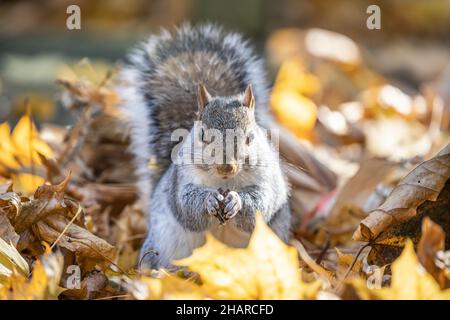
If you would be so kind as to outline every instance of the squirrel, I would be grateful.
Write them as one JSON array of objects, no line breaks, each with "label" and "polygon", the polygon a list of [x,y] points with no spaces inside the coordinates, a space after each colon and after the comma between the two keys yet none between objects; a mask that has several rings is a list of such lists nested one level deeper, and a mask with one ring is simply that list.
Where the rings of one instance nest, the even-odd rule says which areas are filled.
[{"label": "squirrel", "polygon": [[[141,249],[140,266],[154,269],[171,267],[172,261],[189,256],[193,250],[204,243],[206,233],[210,232],[223,243],[235,247],[245,247],[255,226],[256,214],[260,212],[264,220],[280,239],[287,243],[289,238],[291,214],[288,202],[289,187],[276,151],[265,133],[263,124],[270,115],[268,107],[268,90],[262,60],[255,55],[254,50],[240,34],[227,32],[217,25],[205,24],[194,26],[186,24],[171,31],[164,30],[136,47],[125,57],[120,73],[120,84],[118,90],[121,100],[121,109],[130,128],[130,150],[134,155],[138,187],[149,221],[149,231]],[[234,152],[221,161],[210,163],[197,162],[189,163],[174,163],[174,150],[177,145],[181,153],[193,145],[207,148],[212,142],[206,131],[213,130],[225,136],[227,130],[238,130],[244,134],[243,139],[234,139],[233,145],[227,148],[243,152]],[[187,130],[189,138],[181,142],[173,140],[173,132],[180,129]],[[199,152],[187,150],[190,156],[197,157]],[[214,137],[215,142],[221,144],[223,137]]]}]

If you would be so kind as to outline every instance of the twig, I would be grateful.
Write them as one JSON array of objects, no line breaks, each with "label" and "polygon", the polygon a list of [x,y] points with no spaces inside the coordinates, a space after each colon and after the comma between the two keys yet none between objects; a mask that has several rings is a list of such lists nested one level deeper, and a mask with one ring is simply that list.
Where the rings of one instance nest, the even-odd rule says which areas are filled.
[{"label": "twig", "polygon": [[138,263],[138,270],[142,269],[141,268],[141,264],[143,260],[148,254],[152,254],[159,255],[158,251],[152,249],[147,251],[146,251],[142,257],[140,259]]},{"label": "twig", "polygon": [[349,267],[337,286],[336,287],[336,292],[340,291],[341,288],[344,281],[348,276],[355,265],[359,257],[364,249],[372,244],[373,243],[369,242],[361,246],[358,250],[352,261],[352,262],[349,266]]},{"label": "twig", "polygon": [[294,239],[290,241],[296,248],[302,260],[315,272],[329,281],[331,285],[335,284],[336,281],[332,274],[314,261],[307,252],[303,245],[298,241],[298,240]]},{"label": "twig", "polygon": [[319,264],[320,264],[323,258],[327,252],[330,246],[331,241],[330,240],[330,236],[331,235],[327,234],[327,240],[325,245],[319,254],[319,255],[316,260],[316,263]]},{"label": "twig", "polygon": [[368,243],[366,244],[361,246],[357,252],[353,260],[343,277],[342,281],[344,281],[346,278],[350,273],[356,263],[357,260],[359,256],[366,247],[370,246],[370,243]]},{"label": "twig", "polygon": [[78,208],[77,212],[67,225],[65,227],[51,246],[50,249],[53,249],[54,247],[60,240],[65,233],[73,223],[78,216],[82,211],[82,208],[80,204],[78,204]]}]

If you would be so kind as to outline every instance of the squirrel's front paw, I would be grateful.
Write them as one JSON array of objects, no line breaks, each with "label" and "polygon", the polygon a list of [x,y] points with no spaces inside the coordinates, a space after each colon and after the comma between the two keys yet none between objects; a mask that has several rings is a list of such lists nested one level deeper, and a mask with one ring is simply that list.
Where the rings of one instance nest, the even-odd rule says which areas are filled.
[{"label": "squirrel's front paw", "polygon": [[206,204],[205,202],[207,212],[211,215],[216,216],[220,211],[221,203],[224,199],[224,198],[219,192],[215,191],[215,192],[210,192],[206,199]]},{"label": "squirrel's front paw", "polygon": [[240,197],[238,193],[234,191],[229,191],[224,200],[224,206],[225,204],[224,211],[224,215],[227,220],[233,218],[242,208],[242,202]]}]

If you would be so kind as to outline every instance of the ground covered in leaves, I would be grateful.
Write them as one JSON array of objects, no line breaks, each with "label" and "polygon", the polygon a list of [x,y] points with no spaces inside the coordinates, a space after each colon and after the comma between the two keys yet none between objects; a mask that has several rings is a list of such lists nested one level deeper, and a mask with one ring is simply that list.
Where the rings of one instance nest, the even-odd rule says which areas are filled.
[{"label": "ground covered in leaves", "polygon": [[[130,134],[117,108],[120,99],[114,90],[114,70],[106,74],[97,71],[86,61],[67,69],[56,82],[61,88],[61,100],[79,120],[68,129],[45,123],[37,130],[29,110],[12,129],[8,123],[0,124],[0,299],[450,299],[450,190],[449,101],[448,90],[450,69],[443,71],[442,78],[425,83],[418,90],[404,90],[368,67],[358,46],[347,37],[321,30],[308,30],[284,30],[272,35],[267,44],[268,61],[277,74],[271,97],[271,111],[283,130],[280,139],[280,150],[291,186],[291,205],[294,215],[294,233],[289,245],[283,244],[259,218],[248,248],[229,248],[209,235],[206,243],[189,257],[176,263],[184,268],[177,272],[139,270],[138,251],[146,232],[146,220],[137,196],[131,156],[126,152]],[[332,43],[326,52],[314,50],[316,41]],[[150,162],[149,170],[158,165]]]}]

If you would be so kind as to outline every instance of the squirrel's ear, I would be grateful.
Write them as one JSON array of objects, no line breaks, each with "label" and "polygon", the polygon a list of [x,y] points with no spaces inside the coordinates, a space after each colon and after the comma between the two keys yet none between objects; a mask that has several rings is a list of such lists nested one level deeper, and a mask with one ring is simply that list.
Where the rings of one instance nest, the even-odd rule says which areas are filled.
[{"label": "squirrel's ear", "polygon": [[243,102],[242,101],[243,106],[245,106],[249,108],[254,108],[255,106],[255,98],[253,94],[252,87],[251,85],[248,85],[244,93]]},{"label": "squirrel's ear", "polygon": [[208,92],[205,87],[201,82],[198,86],[198,93],[197,97],[199,110],[201,112],[211,99],[211,95]]}]

